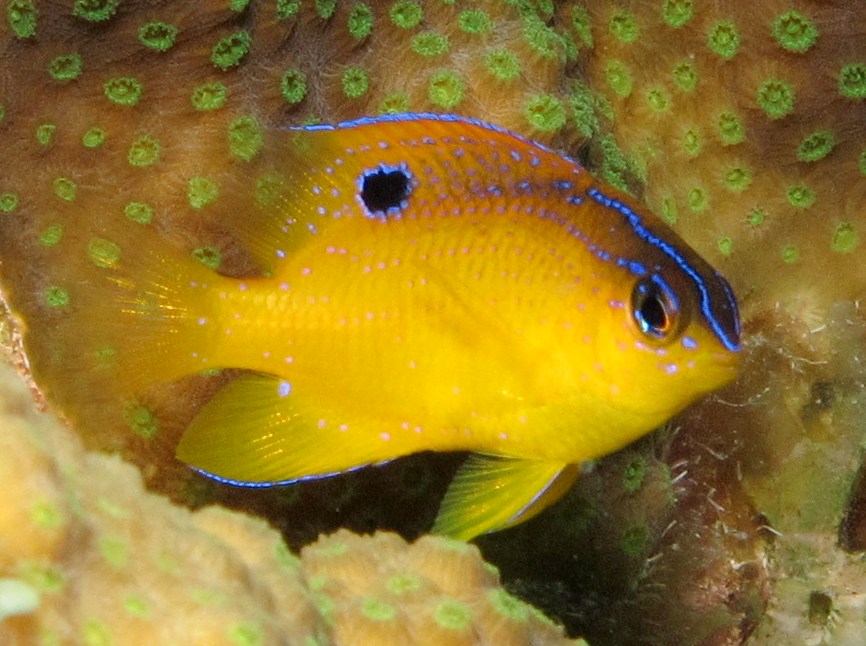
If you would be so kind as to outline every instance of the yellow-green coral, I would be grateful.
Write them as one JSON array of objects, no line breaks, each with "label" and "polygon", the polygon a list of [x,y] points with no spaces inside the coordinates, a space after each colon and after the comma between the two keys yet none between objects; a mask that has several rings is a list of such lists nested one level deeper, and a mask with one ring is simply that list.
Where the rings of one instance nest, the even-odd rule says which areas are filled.
[{"label": "yellow-green coral", "polygon": [[303,644],[380,645],[384,636],[399,635],[403,644],[551,644],[583,644],[563,637],[561,627],[501,589],[497,572],[482,560],[476,547],[428,536],[411,545],[394,534],[356,535],[345,530],[319,540],[296,557],[263,521],[213,506],[193,513],[143,490],[138,470],[117,458],[84,451],[79,441],[50,416],[32,413],[29,394],[5,362],[0,367],[0,478],[6,499],[0,511],[0,642],[10,646],[32,644],[170,644],[183,634],[183,643],[207,645]]}]

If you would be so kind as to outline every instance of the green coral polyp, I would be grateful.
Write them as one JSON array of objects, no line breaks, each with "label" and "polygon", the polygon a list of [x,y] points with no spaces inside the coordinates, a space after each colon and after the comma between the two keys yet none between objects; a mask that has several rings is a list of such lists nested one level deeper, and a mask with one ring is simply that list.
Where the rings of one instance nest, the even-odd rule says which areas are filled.
[{"label": "green coral polyp", "polygon": [[766,218],[766,213],[761,209],[756,207],[751,210],[747,216],[746,220],[748,225],[753,228],[757,228],[763,224]]},{"label": "green coral polyp", "polygon": [[138,39],[141,44],[149,49],[159,52],[165,52],[174,46],[178,32],[177,27],[168,23],[157,21],[144,23],[138,30]]},{"label": "green coral polyp", "polygon": [[740,41],[740,37],[735,25],[729,21],[722,21],[715,24],[709,33],[707,43],[710,50],[725,59],[731,59],[736,53],[739,47]]},{"label": "green coral polyp", "polygon": [[46,288],[43,292],[43,299],[48,306],[52,308],[61,308],[67,306],[70,302],[70,296],[67,290],[62,287],[55,285],[53,285]]},{"label": "green coral polyp", "polygon": [[637,21],[633,13],[625,11],[616,11],[610,19],[608,27],[611,34],[620,41],[627,43],[632,43],[637,39],[639,32]]},{"label": "green coral polyp", "polygon": [[802,184],[797,184],[789,187],[787,191],[787,198],[790,205],[799,208],[808,208],[812,206],[816,199],[815,192],[809,187]]},{"label": "green coral polyp", "polygon": [[56,196],[65,201],[74,201],[77,195],[77,184],[71,179],[63,177],[57,177],[53,183],[53,189]]},{"label": "green coral polyp", "polygon": [[330,19],[333,15],[336,9],[336,0],[315,0],[314,5],[316,12],[321,19],[326,20]]},{"label": "green coral polyp", "polygon": [[478,34],[490,32],[492,27],[492,22],[488,14],[482,10],[476,9],[462,11],[458,17],[458,25],[461,30],[470,34]]},{"label": "green coral polyp", "polygon": [[839,92],[845,98],[858,100],[866,98],[866,63],[855,63],[843,66],[839,75]]},{"label": "green coral polyp", "polygon": [[39,243],[46,247],[52,247],[57,245],[62,240],[63,234],[63,224],[55,223],[45,228],[39,235]]},{"label": "green coral polyp", "polygon": [[523,34],[526,41],[531,47],[543,57],[552,59],[561,57],[565,54],[566,46],[562,37],[535,15],[530,14],[524,18],[525,20]]},{"label": "green coral polyp", "polygon": [[411,41],[411,50],[422,56],[429,57],[439,56],[447,52],[449,48],[448,38],[444,35],[433,32],[423,32],[414,36]]},{"label": "green coral polyp", "polygon": [[228,96],[228,89],[222,82],[209,82],[195,88],[192,94],[191,99],[192,104],[196,110],[203,111],[208,111],[218,109],[224,105]]},{"label": "green coral polyp", "polygon": [[801,13],[796,11],[789,11],[777,17],[773,24],[773,35],[780,46],[787,51],[795,53],[803,53],[810,49],[817,41],[819,33],[813,22]]},{"label": "green coral polyp", "polygon": [[114,104],[124,106],[134,106],[140,101],[143,91],[143,86],[137,79],[130,77],[121,77],[108,80],[103,87],[105,96]]},{"label": "green coral polyp", "polygon": [[207,177],[198,176],[190,179],[188,183],[188,189],[187,194],[189,205],[196,209],[200,209],[212,203],[217,199],[219,192],[219,187],[215,181]]},{"label": "green coral polyp", "polygon": [[[99,549],[105,561],[111,566],[119,569],[124,567],[128,564],[129,556],[129,550],[127,542],[123,537],[112,534],[108,534],[100,537],[98,543]],[[87,643],[108,644],[111,640],[102,642],[85,642]]]},{"label": "green coral polyp", "polygon": [[698,79],[695,65],[689,61],[683,61],[676,64],[672,71],[673,77],[676,84],[679,88],[686,92],[691,92],[696,89]]},{"label": "green coral polyp", "polygon": [[5,213],[9,213],[15,211],[19,205],[19,198],[15,193],[0,193],[0,212]]},{"label": "green coral polyp", "polygon": [[87,130],[82,137],[82,145],[86,148],[94,149],[100,147],[105,142],[106,134],[102,128],[94,127]]},{"label": "green coral polyp", "polygon": [[75,0],[73,7],[73,14],[78,17],[91,22],[102,22],[111,18],[115,13],[118,7],[119,0]]},{"label": "green coral polyp", "polygon": [[361,40],[368,37],[372,33],[374,18],[372,9],[367,3],[357,3],[352,9],[348,18],[348,32],[356,39]]},{"label": "green coral polyp", "polygon": [[625,530],[622,536],[620,545],[623,553],[628,557],[635,558],[642,556],[646,551],[649,545],[649,531],[647,527],[643,525],[636,525]]},{"label": "green coral polyp", "polygon": [[471,627],[473,618],[471,609],[467,605],[456,600],[447,599],[437,604],[433,614],[435,620],[438,625],[449,630],[460,631],[467,630]]},{"label": "green coral polyp", "polygon": [[408,95],[403,92],[396,92],[385,97],[379,105],[379,110],[380,114],[397,114],[409,111],[410,107],[410,103]]},{"label": "green coral polyp", "polygon": [[247,116],[243,116],[233,120],[229,126],[229,146],[230,154],[234,157],[246,161],[252,160],[258,153],[261,149],[264,143],[263,134],[261,127],[253,117]]},{"label": "green coral polyp", "polygon": [[36,141],[42,146],[49,146],[53,141],[54,136],[57,130],[57,124],[46,123],[45,124],[41,124],[37,127],[35,135]]},{"label": "green coral polyp", "polygon": [[587,139],[597,133],[600,127],[598,116],[595,110],[595,97],[587,86],[578,81],[575,83],[570,102],[574,115],[574,121],[581,135]]},{"label": "green coral polyp", "polygon": [[11,0],[7,5],[7,19],[11,29],[17,38],[23,39],[30,38],[36,35],[38,16],[38,11],[34,3],[30,0]]},{"label": "green coral polyp", "polygon": [[577,37],[577,43],[578,47],[592,47],[594,41],[592,33],[592,22],[589,13],[584,6],[576,5],[573,7],[572,22],[572,27]]},{"label": "green coral polyp", "polygon": [[504,48],[499,48],[489,51],[485,59],[486,67],[495,78],[504,81],[512,80],[519,76],[521,70],[520,63],[516,55]]},{"label": "green coral polyp", "polygon": [[616,60],[612,60],[608,62],[605,71],[605,77],[608,84],[612,91],[619,96],[625,98],[631,94],[633,83],[632,76],[627,66],[622,61]]},{"label": "green coral polyp", "polygon": [[392,5],[389,11],[389,17],[393,24],[400,28],[407,29],[411,29],[417,26],[421,21],[423,17],[423,9],[419,3],[411,0],[400,0]]},{"label": "green coral polyp", "polygon": [[297,15],[300,8],[300,0],[277,0],[276,13],[278,20],[286,20],[294,17]]},{"label": "green coral polyp", "polygon": [[65,519],[62,510],[52,503],[44,500],[38,500],[31,506],[31,518],[35,524],[48,529],[56,528],[62,525]]},{"label": "green coral polyp", "polygon": [[306,75],[300,70],[292,68],[285,71],[282,76],[280,85],[282,97],[291,105],[299,104],[306,96],[308,89]]},{"label": "green coral polyp", "polygon": [[669,110],[671,106],[670,97],[667,92],[663,87],[655,87],[648,90],[646,94],[646,102],[649,108],[655,112],[665,112]]},{"label": "green coral polyp", "polygon": [[421,589],[421,579],[418,575],[409,573],[397,574],[392,576],[387,580],[386,585],[387,589],[392,593],[396,595],[401,595]]},{"label": "green coral polyp", "polygon": [[143,135],[132,142],[128,152],[127,159],[128,163],[134,167],[145,167],[150,166],[158,161],[161,151],[161,147],[158,141],[149,135]]},{"label": "green coral polyp", "polygon": [[513,621],[523,623],[527,621],[531,615],[528,605],[513,596],[503,589],[497,588],[489,592],[487,596],[488,601],[493,609],[500,615]]},{"label": "green coral polyp", "polygon": [[694,12],[693,0],[664,0],[662,10],[662,17],[664,22],[671,27],[675,28],[679,28],[685,25],[692,19]]},{"label": "green coral polyp", "polygon": [[369,77],[366,71],[358,67],[349,67],[344,72],[342,76],[342,87],[345,96],[352,99],[359,98],[365,95],[369,89],[370,84]]},{"label": "green coral polyp", "polygon": [[795,97],[794,93],[794,89],[792,85],[779,79],[767,79],[761,85],[758,90],[757,97],[757,103],[768,117],[773,120],[782,118],[790,114],[793,110]]},{"label": "green coral polyp", "polygon": [[104,268],[111,268],[116,266],[120,258],[121,252],[120,247],[115,243],[102,237],[94,237],[88,243],[87,251],[90,259],[97,267]]},{"label": "green coral polyp", "polygon": [[218,249],[208,246],[203,246],[195,249],[191,252],[192,257],[206,266],[214,270],[218,269],[222,260],[222,254]]},{"label": "green coral polyp", "polygon": [[543,132],[554,132],[562,128],[566,122],[566,113],[562,102],[553,95],[533,95],[527,101],[524,110],[524,116],[532,128]]},{"label": "green coral polyp", "polygon": [[787,264],[792,264],[797,262],[800,258],[800,252],[798,247],[794,245],[787,245],[782,248],[781,255],[782,260]]},{"label": "green coral polyp", "polygon": [[227,635],[231,643],[241,646],[260,646],[265,643],[263,629],[258,623],[250,621],[243,621],[235,624],[229,628]]},{"label": "green coral polyp", "polygon": [[683,137],[683,147],[688,156],[693,157],[697,156],[702,148],[702,144],[700,136],[695,130],[691,129],[686,131]]},{"label": "green coral polyp", "polygon": [[149,439],[157,435],[159,428],[158,420],[146,406],[139,404],[132,404],[125,409],[123,415],[124,422],[130,430],[138,436],[147,439]]},{"label": "green coral polyp", "polygon": [[632,494],[638,491],[642,486],[647,474],[647,462],[646,458],[639,454],[635,454],[632,458],[626,465],[623,472],[622,485],[625,492]]},{"label": "green coral polyp", "polygon": [[836,227],[833,234],[831,242],[831,248],[834,252],[843,253],[849,253],[855,250],[859,244],[859,234],[852,224],[845,222],[840,222]]},{"label": "green coral polyp", "polygon": [[135,617],[144,618],[148,617],[150,614],[150,606],[144,598],[138,595],[129,595],[124,598],[123,603],[124,609],[131,615]]},{"label": "green coral polyp", "polygon": [[724,176],[724,183],[727,188],[734,192],[740,192],[744,190],[751,184],[752,178],[751,172],[747,167],[737,166],[727,171]]},{"label": "green coral polyp", "polygon": [[720,238],[717,242],[717,248],[720,254],[724,256],[730,256],[733,250],[733,239],[727,236]]},{"label": "green coral polyp", "polygon": [[457,106],[464,99],[465,87],[464,82],[456,72],[449,70],[443,70],[433,74],[430,79],[428,86],[428,98],[436,106],[446,109],[450,109]]},{"label": "green coral polyp", "polygon": [[368,618],[377,621],[389,621],[393,619],[397,616],[397,609],[392,605],[379,599],[371,598],[365,598],[361,604],[361,613]]},{"label": "green coral polyp", "polygon": [[241,30],[223,38],[213,46],[211,54],[211,61],[215,67],[223,71],[227,70],[239,64],[249,51],[252,42],[252,38],[248,31]]},{"label": "green coral polyp", "polygon": [[690,209],[695,212],[701,212],[707,208],[708,204],[708,198],[706,193],[701,187],[695,187],[688,192],[687,197],[687,202]]},{"label": "green coral polyp", "polygon": [[125,217],[133,222],[140,224],[148,224],[152,221],[154,213],[154,208],[144,202],[129,202],[124,208],[124,213]]},{"label": "green coral polyp", "polygon": [[62,82],[67,82],[77,78],[82,74],[83,62],[81,56],[74,52],[73,54],[61,55],[54,58],[49,64],[48,72],[53,79]]},{"label": "green coral polyp", "polygon": [[825,157],[832,151],[836,144],[835,138],[832,132],[825,130],[812,133],[802,140],[797,149],[797,157],[799,161],[808,162],[813,162],[821,160]]},{"label": "green coral polyp", "polygon": [[733,112],[724,112],[719,115],[717,122],[717,127],[720,138],[724,145],[735,145],[745,141],[745,130],[739,117]]}]

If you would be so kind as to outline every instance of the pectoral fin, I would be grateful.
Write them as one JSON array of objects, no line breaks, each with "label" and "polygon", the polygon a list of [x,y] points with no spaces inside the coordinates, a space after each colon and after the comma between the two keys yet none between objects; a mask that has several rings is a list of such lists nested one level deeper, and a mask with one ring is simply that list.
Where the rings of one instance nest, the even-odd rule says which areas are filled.
[{"label": "pectoral fin", "polygon": [[477,454],[472,454],[458,472],[446,493],[432,531],[465,540],[481,534],[505,528],[531,518],[561,497],[573,483],[579,474],[579,465],[554,462],[531,461]]},{"label": "pectoral fin", "polygon": [[312,403],[286,381],[274,376],[250,374],[241,376],[221,391],[202,409],[181,438],[176,453],[179,459],[205,474],[233,484],[248,486],[267,486],[340,473],[405,454],[395,439],[392,443],[388,434],[381,431],[374,420],[349,420]]}]

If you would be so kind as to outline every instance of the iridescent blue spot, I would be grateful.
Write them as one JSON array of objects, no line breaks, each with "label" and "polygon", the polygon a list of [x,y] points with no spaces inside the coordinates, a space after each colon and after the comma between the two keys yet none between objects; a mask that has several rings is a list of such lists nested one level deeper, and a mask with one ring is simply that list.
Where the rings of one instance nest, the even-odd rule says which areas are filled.
[{"label": "iridescent blue spot", "polygon": [[283,398],[288,396],[291,392],[291,384],[286,381],[280,381],[278,387],[278,393],[279,397]]},{"label": "iridescent blue spot", "polygon": [[681,343],[683,347],[690,350],[695,349],[699,346],[697,342],[693,337],[685,336],[681,338]]}]

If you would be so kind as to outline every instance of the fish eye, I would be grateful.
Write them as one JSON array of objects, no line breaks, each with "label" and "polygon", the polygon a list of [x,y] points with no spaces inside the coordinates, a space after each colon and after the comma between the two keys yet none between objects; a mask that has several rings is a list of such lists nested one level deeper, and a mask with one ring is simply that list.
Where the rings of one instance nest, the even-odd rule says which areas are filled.
[{"label": "fish eye", "polygon": [[645,337],[656,342],[669,340],[678,327],[680,316],[680,310],[678,301],[672,290],[662,278],[656,275],[652,275],[641,279],[636,284],[632,292],[631,301],[631,315],[638,328]]},{"label": "fish eye", "polygon": [[379,167],[364,172],[359,181],[359,197],[370,215],[386,214],[393,209],[399,209],[404,208],[412,189],[411,177],[406,166],[394,167],[380,165]]}]

